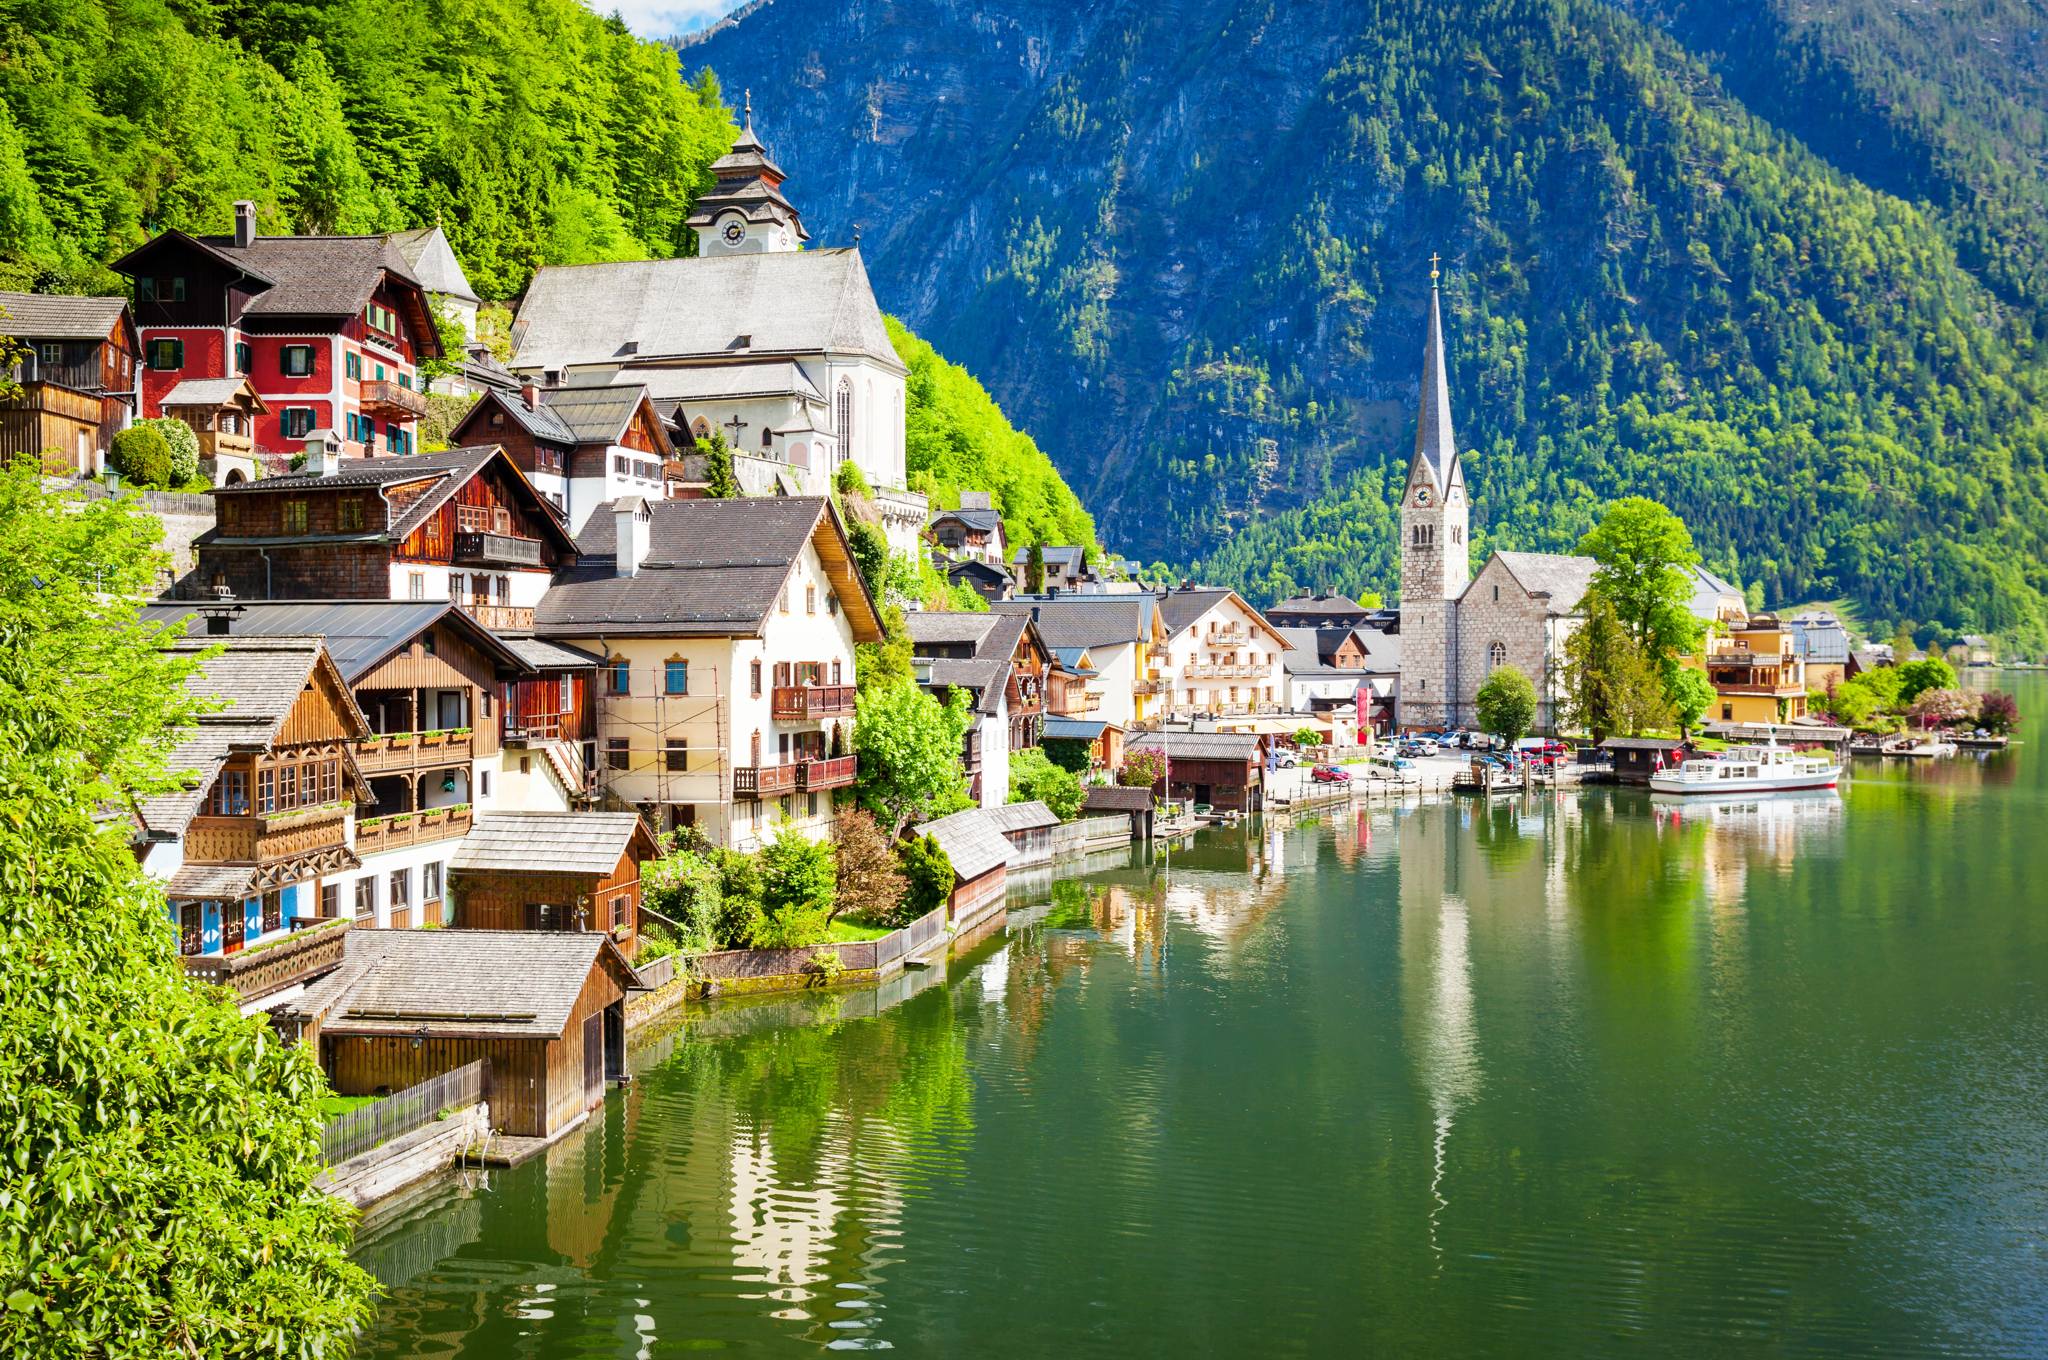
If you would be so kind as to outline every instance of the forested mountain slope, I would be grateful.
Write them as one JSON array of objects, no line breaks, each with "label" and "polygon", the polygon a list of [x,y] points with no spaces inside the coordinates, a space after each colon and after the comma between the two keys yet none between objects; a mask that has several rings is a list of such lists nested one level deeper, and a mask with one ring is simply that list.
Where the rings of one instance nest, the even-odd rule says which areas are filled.
[{"label": "forested mountain slope", "polygon": [[[2048,579],[2048,453],[2035,239],[2015,231],[2041,181],[2026,157],[1984,156],[2025,101],[1985,73],[1983,100],[1875,121],[1931,169],[1886,180],[1811,128],[1825,155],[1746,110],[1704,58],[1680,45],[1704,20],[1682,0],[1639,4],[1678,38],[1601,0],[1118,0],[1082,7],[1041,0],[773,0],[682,50],[685,65],[752,88],[779,158],[807,185],[806,216],[828,238],[859,225],[878,287],[911,324],[980,376],[1076,483],[1108,539],[1148,557],[1169,556],[1268,598],[1297,584],[1390,589],[1395,547],[1383,473],[1406,461],[1431,251],[1442,251],[1455,398],[1479,524],[1501,546],[1568,545],[1604,498],[1629,490],[1663,497],[1686,515],[1713,562],[1777,600],[1853,595],[1873,620],[1915,619],[2040,637]],[[1817,51],[1846,111],[1909,79],[1924,106],[1942,67],[1929,50],[1898,40],[1862,66]],[[1969,214],[1970,186],[1998,182],[2010,191],[1980,219]],[[1744,60],[1776,60],[1774,38],[1739,48]]]}]

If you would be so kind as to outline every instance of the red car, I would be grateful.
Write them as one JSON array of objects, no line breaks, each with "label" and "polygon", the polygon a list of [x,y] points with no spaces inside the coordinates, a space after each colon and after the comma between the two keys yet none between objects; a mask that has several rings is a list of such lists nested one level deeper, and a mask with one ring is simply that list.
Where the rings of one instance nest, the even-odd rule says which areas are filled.
[{"label": "red car", "polygon": [[1312,782],[1338,784],[1351,782],[1352,777],[1349,772],[1329,766],[1319,765],[1312,769],[1310,777]]}]

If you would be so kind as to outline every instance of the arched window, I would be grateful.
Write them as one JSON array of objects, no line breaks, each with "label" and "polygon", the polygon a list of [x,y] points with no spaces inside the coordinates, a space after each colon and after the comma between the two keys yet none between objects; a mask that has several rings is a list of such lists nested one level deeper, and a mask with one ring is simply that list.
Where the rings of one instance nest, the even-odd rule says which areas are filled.
[{"label": "arched window", "polygon": [[692,422],[691,431],[694,438],[703,439],[709,438],[711,434],[711,427],[707,418],[701,415]]},{"label": "arched window", "polygon": [[761,764],[762,742],[762,733],[757,729],[751,734],[750,749],[750,764],[757,767]]},{"label": "arched window", "polygon": [[1500,668],[1507,663],[1507,650],[1503,642],[1496,640],[1489,645],[1488,654],[1489,671]]},{"label": "arched window", "polygon": [[761,434],[761,446],[764,450],[768,450],[772,448],[772,443],[773,431],[766,426],[764,421],[764,427]]},{"label": "arched window", "polygon": [[849,378],[842,378],[838,386],[836,396],[836,421],[835,430],[845,456],[851,457],[853,430],[853,387]]}]

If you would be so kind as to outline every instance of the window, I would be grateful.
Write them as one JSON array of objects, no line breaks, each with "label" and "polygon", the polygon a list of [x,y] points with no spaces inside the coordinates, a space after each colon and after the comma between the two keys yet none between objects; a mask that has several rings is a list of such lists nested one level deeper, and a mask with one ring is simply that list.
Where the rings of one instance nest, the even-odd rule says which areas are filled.
[{"label": "window", "polygon": [[339,800],[339,760],[329,760],[322,763],[320,778],[320,799],[322,804],[333,804]]},{"label": "window", "polygon": [[779,599],[779,611],[786,614],[790,612],[791,604],[791,592],[789,583],[786,581],[781,591]]},{"label": "window", "polygon": [[422,866],[422,899],[429,902],[442,896],[442,865],[436,861]]},{"label": "window", "polygon": [[606,759],[608,768],[615,771],[627,771],[630,767],[630,756],[627,738],[614,737],[607,739]]},{"label": "window", "polygon": [[611,695],[630,695],[630,677],[627,659],[622,656],[615,656],[609,662],[606,669],[607,689]]},{"label": "window", "polygon": [[282,896],[280,890],[273,890],[263,893],[261,901],[261,929],[264,934],[282,929]]},{"label": "window", "polygon": [[153,370],[177,370],[183,368],[183,342],[175,339],[154,339],[149,342],[147,354],[148,366]]},{"label": "window", "polygon": [[364,316],[366,321],[371,327],[389,334],[396,333],[395,314],[389,309],[373,302],[365,306]]},{"label": "window", "polygon": [[286,438],[303,438],[311,433],[314,426],[314,411],[307,407],[287,407],[282,411],[280,421],[282,435]]},{"label": "window", "polygon": [[331,883],[323,883],[320,888],[319,914],[321,918],[330,919],[338,915],[339,909],[339,885]]},{"label": "window", "polygon": [[374,379],[379,382],[385,381],[386,376],[386,369],[382,363],[378,363],[373,366]]},{"label": "window", "polygon": [[211,807],[214,816],[243,816],[249,813],[247,771],[231,770],[222,773],[214,788]]},{"label": "window", "polygon": [[1497,583],[1492,586],[1492,597],[1494,602],[1498,602],[1500,598],[1500,588]]},{"label": "window", "polygon": [[671,658],[664,665],[665,693],[672,695],[686,695],[688,691],[688,661],[680,658]]},{"label": "window", "polygon": [[366,876],[356,882],[354,890],[354,915],[359,919],[369,918],[375,914],[375,884],[373,876]]},{"label": "window", "polygon": [[850,380],[842,378],[838,386],[836,397],[836,432],[840,442],[842,455],[852,457],[853,413],[853,393]]},{"label": "window", "polygon": [[436,636],[432,630],[429,630],[422,635],[421,644],[424,655],[432,657],[437,655],[437,645]]},{"label": "window", "polygon": [[805,585],[806,614],[815,614],[817,610],[817,593],[814,585]]},{"label": "window", "polygon": [[1455,545],[1463,543],[1463,535],[1464,531],[1462,526],[1452,525],[1450,533],[1450,542]]},{"label": "window", "polygon": [[480,776],[479,792],[481,797],[486,798],[491,797],[491,772],[486,769],[479,772]]},{"label": "window", "polygon": [[1488,647],[1488,663],[1489,671],[1500,668],[1506,664],[1507,658],[1507,650],[1503,642],[1495,641]]},{"label": "window", "polygon": [[298,766],[294,764],[285,764],[278,769],[276,802],[279,810],[289,810],[298,806]]},{"label": "window", "polygon": [[250,373],[252,365],[252,354],[250,345],[246,342],[237,342],[234,347],[235,365],[235,371],[239,374],[246,375]]},{"label": "window", "polygon": [[760,697],[763,692],[763,664],[758,658],[750,662],[750,692],[752,697]]},{"label": "window", "polygon": [[283,529],[286,534],[303,534],[307,532],[309,520],[309,502],[302,497],[285,500],[283,507]]},{"label": "window", "polygon": [[422,600],[426,598],[424,573],[415,571],[410,573],[408,577],[409,597],[414,600]]},{"label": "window", "polygon": [[279,352],[280,372],[286,376],[301,377],[312,376],[315,368],[314,348],[310,345],[293,344],[282,346]]},{"label": "window", "polygon": [[389,905],[394,910],[402,910],[410,906],[411,874],[409,869],[393,870],[389,877]]},{"label": "window", "polygon": [[268,814],[277,811],[275,781],[275,771],[268,769],[262,769],[257,772],[257,788],[256,809],[259,814]]},{"label": "window", "polygon": [[831,664],[831,684],[836,685],[842,684],[842,664],[840,659],[835,658]]},{"label": "window", "polygon": [[686,738],[670,738],[665,741],[664,760],[666,771],[672,773],[687,773],[688,744]]},{"label": "window", "polygon": [[360,353],[352,351],[345,354],[345,376],[352,380],[360,380],[362,376],[362,361]]},{"label": "window", "polygon": [[342,500],[339,504],[337,515],[338,528],[343,531],[357,531],[363,528],[363,504],[359,498],[351,497]]},{"label": "window", "polygon": [[401,373],[398,378],[398,385],[403,389],[410,390],[412,386],[412,380],[410,375]]},{"label": "window", "polygon": [[186,280],[182,275],[159,278],[141,276],[137,283],[139,296],[146,300],[180,302],[186,300]]},{"label": "window", "polygon": [[815,818],[818,814],[818,796],[814,791],[806,794],[807,802],[807,808],[806,817]]}]

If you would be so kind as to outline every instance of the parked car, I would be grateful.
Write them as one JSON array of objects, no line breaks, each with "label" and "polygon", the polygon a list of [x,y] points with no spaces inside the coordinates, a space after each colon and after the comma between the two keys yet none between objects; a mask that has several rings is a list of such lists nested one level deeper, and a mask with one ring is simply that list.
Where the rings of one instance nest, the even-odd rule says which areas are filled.
[{"label": "parked car", "polygon": [[1331,766],[1320,765],[1313,767],[1310,777],[1313,783],[1344,784],[1351,782],[1352,778],[1350,772]]},{"label": "parked car", "polygon": [[1423,738],[1414,738],[1402,743],[1398,750],[1400,756],[1412,759],[1435,756],[1439,753],[1439,747],[1435,741]]},{"label": "parked car", "polygon": [[1300,758],[1295,751],[1283,748],[1277,751],[1274,756],[1274,764],[1276,769],[1289,769],[1296,768],[1300,762]]},{"label": "parked car", "polygon": [[1420,782],[1420,772],[1411,760],[1381,755],[1371,757],[1367,770],[1370,778],[1405,784],[1415,784]]}]

